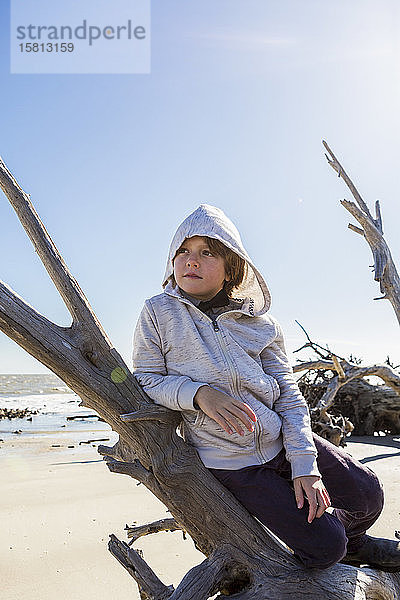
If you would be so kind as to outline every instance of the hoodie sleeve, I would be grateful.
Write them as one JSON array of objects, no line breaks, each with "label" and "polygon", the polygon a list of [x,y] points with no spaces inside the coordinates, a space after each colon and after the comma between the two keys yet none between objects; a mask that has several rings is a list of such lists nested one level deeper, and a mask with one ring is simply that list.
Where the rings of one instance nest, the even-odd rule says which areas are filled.
[{"label": "hoodie sleeve", "polygon": [[171,409],[180,411],[185,410],[196,410],[193,405],[193,399],[198,389],[206,384],[192,381],[188,376],[168,375],[162,349],[162,344],[153,310],[149,299],[144,306],[138,320],[133,337],[133,372],[140,385],[152,400],[156,403]]},{"label": "hoodie sleeve", "polygon": [[291,464],[292,478],[310,475],[320,476],[316,462],[317,452],[313,440],[309,414],[307,403],[302,395],[294,378],[292,369],[286,354],[282,330],[279,324],[275,320],[276,330],[276,336],[273,342],[262,351],[261,356],[263,371],[274,377],[280,387],[280,397],[274,402],[274,409],[282,419],[282,429],[283,441],[286,452],[286,457]]}]

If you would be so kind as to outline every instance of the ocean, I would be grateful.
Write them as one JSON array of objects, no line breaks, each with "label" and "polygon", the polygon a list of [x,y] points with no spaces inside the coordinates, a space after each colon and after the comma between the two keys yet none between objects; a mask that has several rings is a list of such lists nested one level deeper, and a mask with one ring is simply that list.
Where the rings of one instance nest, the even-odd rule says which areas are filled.
[{"label": "ocean", "polygon": [[[107,424],[89,415],[97,415],[93,410],[79,406],[80,398],[60,379],[54,374],[0,374],[0,408],[15,409],[23,409],[28,408],[38,413],[31,415],[31,419],[26,418],[0,419],[0,439],[4,440],[16,434],[21,435],[49,435],[65,427],[69,431],[87,431],[89,425],[91,430],[111,432],[111,428]],[[67,420],[72,416],[80,416],[78,420]]]}]

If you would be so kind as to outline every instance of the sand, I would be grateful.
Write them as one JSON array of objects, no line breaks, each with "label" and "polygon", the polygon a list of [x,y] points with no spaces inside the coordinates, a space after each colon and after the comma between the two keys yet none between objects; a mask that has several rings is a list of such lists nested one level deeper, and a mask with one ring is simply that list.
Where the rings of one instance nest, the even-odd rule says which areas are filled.
[{"label": "sand", "polygon": [[[143,487],[138,485],[129,477],[110,473],[93,445],[78,445],[79,440],[103,437],[98,430],[91,434],[89,424],[86,432],[53,432],[44,436],[14,435],[0,443],[0,465],[2,476],[0,503],[0,571],[2,600],[105,600],[110,598],[122,600],[139,598],[135,582],[111,555],[107,550],[108,534],[115,533],[118,538],[127,541],[124,524],[143,523],[169,516],[166,508]],[[400,529],[400,496],[397,491],[400,480],[400,439],[393,436],[366,438],[352,438],[346,450],[369,465],[381,478],[384,484],[387,498],[384,512],[371,531],[375,535],[393,537],[394,529]],[[191,540],[184,541],[180,532],[157,534],[137,541],[135,547],[142,548],[147,561],[166,584],[177,584],[190,567],[202,561],[204,557],[196,551]],[[116,439],[111,433],[110,446]]]}]

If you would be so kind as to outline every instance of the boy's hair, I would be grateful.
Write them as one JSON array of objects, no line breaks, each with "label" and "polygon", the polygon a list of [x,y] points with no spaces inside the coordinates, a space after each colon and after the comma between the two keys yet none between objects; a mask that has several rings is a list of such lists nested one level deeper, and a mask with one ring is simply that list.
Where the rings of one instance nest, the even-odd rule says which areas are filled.
[{"label": "boy's hair", "polygon": [[[200,236],[207,244],[211,252],[222,257],[224,259],[226,275],[231,279],[225,282],[224,289],[229,297],[233,289],[239,287],[243,280],[245,275],[246,263],[241,257],[230,249],[217,239],[206,236]],[[171,277],[173,286],[175,287],[176,282],[173,274]]]}]

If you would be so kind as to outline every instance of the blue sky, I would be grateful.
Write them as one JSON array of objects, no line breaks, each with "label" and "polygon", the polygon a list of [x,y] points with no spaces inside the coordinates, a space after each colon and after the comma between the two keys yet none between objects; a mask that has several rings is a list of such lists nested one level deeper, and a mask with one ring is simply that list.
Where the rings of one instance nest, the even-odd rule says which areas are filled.
[{"label": "blue sky", "polygon": [[[371,272],[372,257],[367,242],[346,227],[352,219],[338,200],[351,197],[344,184],[326,164],[321,139],[328,141],[372,210],[376,198],[381,200],[385,237],[400,269],[398,156],[400,88],[400,8],[397,0],[337,2],[270,0],[153,0],[151,6],[151,73],[134,75],[10,75],[9,61],[9,9],[5,1],[0,7],[0,107],[2,118],[0,154],[27,193],[115,346],[130,365],[132,332],[144,299],[160,292],[168,246],[176,225],[202,202],[220,206],[238,226],[247,249],[272,289],[272,313],[282,322],[289,352],[303,344],[305,338],[295,322],[297,318],[315,340],[346,356],[352,353],[369,362],[383,362],[388,354],[400,364],[399,330],[393,310],[388,301],[372,301],[380,294]],[[71,319],[8,201],[1,195],[0,278],[36,309],[59,324],[68,325]],[[0,332],[0,373],[47,373],[47,369]]]}]

